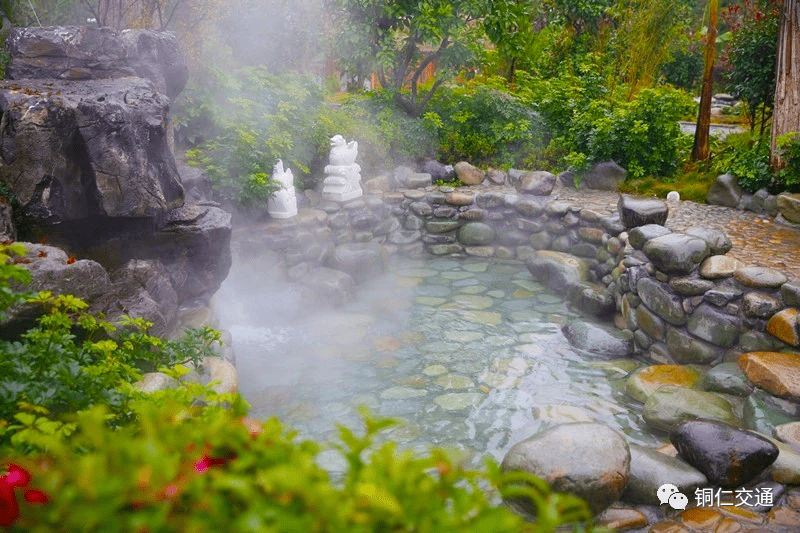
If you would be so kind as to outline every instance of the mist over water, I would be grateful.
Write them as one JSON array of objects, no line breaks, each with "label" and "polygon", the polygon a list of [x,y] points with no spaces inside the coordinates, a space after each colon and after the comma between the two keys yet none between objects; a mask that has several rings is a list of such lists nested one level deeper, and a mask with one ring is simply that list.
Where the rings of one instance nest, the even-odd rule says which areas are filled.
[{"label": "mist over water", "polygon": [[557,422],[597,420],[627,433],[633,441],[648,444],[657,442],[640,427],[641,422],[622,398],[614,377],[592,363],[600,362],[571,348],[561,332],[561,323],[578,316],[568,305],[533,281],[523,264],[472,259],[438,258],[393,261],[387,271],[358,286],[355,300],[338,308],[286,280],[268,253],[248,262],[236,257],[231,273],[214,300],[223,327],[231,331],[242,393],[253,406],[252,415],[258,418],[278,417],[305,437],[335,439],[337,423],[358,427],[357,406],[366,404],[374,413],[404,421],[387,435],[403,446],[423,452],[433,445],[466,450],[477,467],[486,453],[499,460],[513,443]]}]

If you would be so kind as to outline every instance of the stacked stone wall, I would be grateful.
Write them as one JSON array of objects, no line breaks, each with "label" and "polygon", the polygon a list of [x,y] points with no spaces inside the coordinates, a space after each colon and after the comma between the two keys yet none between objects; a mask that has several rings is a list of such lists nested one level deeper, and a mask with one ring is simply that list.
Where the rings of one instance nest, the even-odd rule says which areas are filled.
[{"label": "stacked stone wall", "polygon": [[677,234],[656,223],[626,229],[625,224],[647,222],[626,211],[608,215],[550,196],[533,196],[505,186],[455,188],[430,186],[371,194],[345,203],[318,201],[313,208],[304,208],[296,219],[268,221],[250,243],[255,249],[264,244],[283,253],[290,278],[309,282],[309,268],[325,276],[326,286],[337,285],[337,301],[364,276],[382,269],[390,256],[461,255],[520,261],[539,280],[588,314],[615,319],[616,325],[633,336],[637,349],[655,361],[689,364],[715,364],[746,352],[787,350],[800,344],[797,307],[800,300],[800,282],[772,269],[747,266],[726,255],[732,245],[723,232],[698,227]]}]

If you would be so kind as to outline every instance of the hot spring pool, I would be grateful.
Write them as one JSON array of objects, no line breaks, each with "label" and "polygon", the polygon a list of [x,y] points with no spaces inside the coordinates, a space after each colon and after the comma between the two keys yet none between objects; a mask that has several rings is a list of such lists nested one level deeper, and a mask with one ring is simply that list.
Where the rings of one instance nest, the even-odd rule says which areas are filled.
[{"label": "hot spring pool", "polygon": [[659,440],[648,435],[635,405],[627,402],[620,390],[622,379],[637,364],[632,361],[609,361],[572,349],[560,329],[567,320],[581,316],[556,295],[539,285],[521,263],[469,258],[433,258],[421,260],[396,260],[390,271],[358,286],[355,301],[338,308],[310,305],[297,286],[282,281],[262,263],[236,266],[216,297],[216,310],[223,327],[231,332],[242,393],[252,405],[252,417],[261,418],[278,417],[305,437],[325,440],[336,438],[336,423],[358,426],[357,406],[366,404],[374,413],[403,421],[386,435],[407,448],[425,452],[431,445],[464,450],[476,466],[487,453],[499,461],[509,446],[553,423],[595,420],[626,433],[631,441],[653,445]]}]

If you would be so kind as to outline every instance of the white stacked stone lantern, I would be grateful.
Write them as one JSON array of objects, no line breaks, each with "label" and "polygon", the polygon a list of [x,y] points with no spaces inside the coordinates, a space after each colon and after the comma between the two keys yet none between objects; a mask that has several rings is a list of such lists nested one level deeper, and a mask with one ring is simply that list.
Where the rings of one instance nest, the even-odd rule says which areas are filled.
[{"label": "white stacked stone lantern", "polygon": [[355,161],[358,154],[358,143],[354,140],[347,143],[343,136],[338,134],[331,138],[331,149],[329,157],[329,163],[324,170],[326,176],[323,182],[322,194],[324,198],[335,201],[344,202],[362,196],[360,167]]}]

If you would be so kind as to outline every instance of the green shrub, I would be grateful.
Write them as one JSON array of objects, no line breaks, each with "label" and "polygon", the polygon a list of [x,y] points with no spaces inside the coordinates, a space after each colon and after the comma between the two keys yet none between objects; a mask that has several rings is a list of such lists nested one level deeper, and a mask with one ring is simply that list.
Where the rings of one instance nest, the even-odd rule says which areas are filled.
[{"label": "green shrub", "polygon": [[769,143],[765,140],[761,140],[748,132],[728,135],[720,144],[717,154],[714,167],[720,173],[728,173],[737,177],[739,185],[748,192],[754,192],[762,188],[769,187],[775,178],[770,170],[770,154]]},{"label": "green shrub", "polygon": [[176,138],[189,148],[187,155],[190,161],[203,167],[208,173],[220,195],[245,207],[263,206],[277,186],[270,179],[274,164],[280,159],[294,172],[300,187],[312,174],[312,165],[319,157],[319,146],[313,142],[315,127],[315,117],[324,102],[321,90],[312,78],[293,74],[271,74],[265,68],[249,67],[224,73],[220,70],[210,69],[202,83],[193,82],[181,96],[176,107]]},{"label": "green shrub", "polygon": [[784,167],[778,170],[776,177],[776,192],[783,190],[794,192],[800,191],[800,136],[796,133],[790,133],[782,136],[779,136],[776,143],[784,164]]},{"label": "green shrub", "polygon": [[148,323],[141,319],[123,318],[117,326],[86,312],[87,303],[71,295],[55,296],[45,291],[31,297],[20,296],[8,287],[8,280],[23,282],[29,278],[26,271],[17,265],[9,264],[5,246],[0,251],[0,312],[24,298],[28,303],[44,310],[34,327],[25,332],[16,340],[0,339],[0,446],[7,443],[22,448],[32,444],[26,441],[25,430],[35,423],[57,423],[66,415],[98,404],[107,406],[119,423],[129,420],[129,403],[138,393],[129,385],[142,378],[141,371],[190,362],[196,364],[204,357],[213,355],[212,344],[219,339],[219,333],[209,328],[187,331],[183,338],[168,342],[147,334]]},{"label": "green shrub", "polygon": [[454,163],[465,159],[475,164],[491,164],[497,166],[513,166],[530,157],[533,152],[542,148],[544,144],[541,121],[532,108],[524,103],[516,96],[502,89],[503,85],[499,79],[472,80],[463,84],[441,89],[430,106],[431,110],[423,118],[438,134],[438,157],[443,161]]},{"label": "green shrub", "polygon": [[[106,423],[108,412],[99,407],[79,414],[69,440],[52,437],[47,455],[16,458],[14,464],[32,475],[27,484],[43,492],[37,505],[21,502],[21,514],[11,531],[198,532],[238,531],[355,532],[420,531],[425,532],[552,532],[559,524],[586,522],[592,518],[585,503],[572,496],[551,493],[542,480],[519,474],[503,475],[495,464],[484,473],[466,470],[437,449],[422,457],[397,450],[393,443],[373,444],[378,432],[393,422],[364,415],[364,430],[358,433],[345,427],[338,428],[341,442],[334,444],[348,464],[342,482],[334,485],[316,460],[322,446],[312,441],[300,441],[275,418],[262,423],[242,419],[241,413],[190,406],[181,401],[171,401],[169,390],[158,401],[142,400],[132,405],[139,424],[113,431]],[[492,485],[508,496],[532,497],[538,511],[536,524],[527,523],[506,508],[492,504],[485,492]]]},{"label": "green shrub", "polygon": [[651,88],[640,91],[634,100],[612,106],[602,101],[594,101],[582,111],[576,113],[570,133],[578,153],[586,153],[586,163],[592,163],[613,160],[628,170],[628,176],[635,179],[647,176],[667,177],[673,174],[679,164],[682,133],[677,121],[695,105],[684,92],[668,88]]}]

